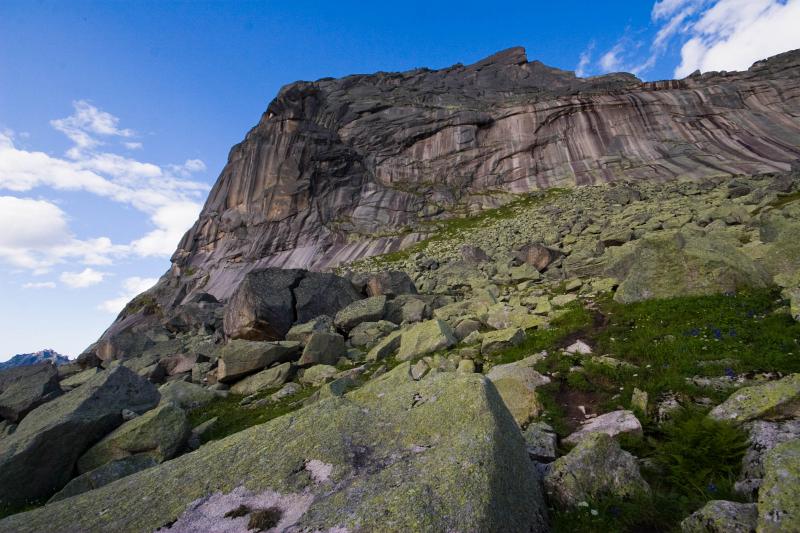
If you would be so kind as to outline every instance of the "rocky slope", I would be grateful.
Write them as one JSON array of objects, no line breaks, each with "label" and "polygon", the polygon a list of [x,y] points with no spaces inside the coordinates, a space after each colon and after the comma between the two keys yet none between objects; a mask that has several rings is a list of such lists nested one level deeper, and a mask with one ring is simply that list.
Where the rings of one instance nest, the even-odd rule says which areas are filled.
[{"label": "rocky slope", "polygon": [[32,365],[45,362],[50,362],[55,365],[59,365],[66,364],[70,361],[69,357],[60,354],[54,350],[50,349],[46,349],[37,352],[25,354],[17,354],[7,361],[0,363],[0,370],[13,367],[20,366]]},{"label": "rocky slope", "polygon": [[[285,88],[261,123],[233,153],[199,220],[176,253],[174,266],[154,289],[135,298],[98,342],[72,363],[56,367],[47,363],[0,372],[0,517],[0,531],[581,531],[783,531],[799,529],[800,407],[800,171],[790,169],[797,157],[798,54],[790,53],[756,65],[748,73],[716,74],[646,85],[625,74],[586,80],[534,63],[517,48],[468,67],[298,83]],[[273,265],[337,266],[335,273]],[[625,152],[627,164],[605,156]]]}]

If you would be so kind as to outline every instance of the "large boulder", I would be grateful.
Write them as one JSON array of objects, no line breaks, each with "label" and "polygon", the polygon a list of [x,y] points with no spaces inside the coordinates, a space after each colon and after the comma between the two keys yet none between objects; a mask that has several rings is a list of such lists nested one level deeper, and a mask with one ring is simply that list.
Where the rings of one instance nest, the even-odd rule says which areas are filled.
[{"label": "large boulder", "polygon": [[583,423],[580,428],[562,440],[566,444],[573,445],[578,443],[588,435],[595,433],[604,433],[613,437],[622,433],[638,435],[642,435],[642,425],[632,411],[624,410],[620,410],[607,413],[588,420]]},{"label": "large boulder", "polygon": [[59,397],[31,411],[20,423],[13,434],[0,441],[0,505],[20,505],[30,501],[48,497],[63,487],[71,478],[76,461],[88,447],[121,424],[123,409],[142,413],[154,407],[159,402],[159,394],[155,386],[122,365],[98,374],[82,386]]},{"label": "large boulder", "polygon": [[134,455],[102,465],[96,469],[80,475],[73,479],[62,489],[50,498],[49,502],[59,501],[103,486],[107,484],[142,470],[156,466],[158,464],[150,455]]},{"label": "large boulder", "polygon": [[758,495],[758,531],[766,533],[776,532],[800,531],[800,438],[776,446],[768,455],[765,462],[765,474]]},{"label": "large boulder", "polygon": [[303,278],[304,270],[286,270],[274,268],[251,271],[245,276],[227,304],[224,319],[224,332],[230,338],[252,340],[282,340],[294,322],[295,304],[294,290]]},{"label": "large boulder", "polygon": [[366,322],[375,322],[381,320],[384,316],[386,304],[386,296],[375,296],[361,300],[355,301],[337,313],[334,322],[338,329],[348,332],[361,323]]},{"label": "large boulder", "polygon": [[217,372],[218,380],[224,383],[234,382],[276,363],[289,361],[297,358],[300,353],[300,343],[296,341],[263,342],[239,340],[232,340],[221,349]]},{"label": "large boulder", "polygon": [[286,340],[300,342],[304,347],[313,333],[320,331],[331,333],[336,333],[333,320],[330,316],[322,315],[303,323],[295,324],[286,335]]},{"label": "large boulder", "polygon": [[615,250],[610,259],[606,273],[621,281],[613,299],[619,302],[627,303],[654,298],[666,298],[691,295],[701,295],[734,291],[742,287],[765,287],[769,282],[769,276],[753,260],[740,250],[736,244],[722,238],[715,238],[699,231],[676,230],[655,232],[638,240],[610,250]]},{"label": "large boulder", "polygon": [[738,503],[722,500],[713,500],[681,522],[681,533],[751,533],[755,531],[758,516],[755,504]]},{"label": "large boulder", "polygon": [[321,315],[335,316],[341,310],[362,297],[348,279],[327,273],[307,272],[294,291],[296,302],[295,309],[297,322],[305,322]]},{"label": "large boulder", "polygon": [[401,361],[405,361],[444,349],[455,345],[457,341],[451,328],[448,323],[438,319],[434,319],[416,324],[403,331],[400,338],[400,344],[397,359]]},{"label": "large boulder", "polygon": [[398,326],[391,322],[384,320],[376,322],[363,322],[351,330],[349,334],[349,341],[351,345],[356,347],[370,349],[378,343],[383,338],[390,333],[397,330]]},{"label": "large boulder", "polygon": [[563,507],[574,507],[582,501],[596,501],[605,497],[629,498],[650,491],[649,485],[641,476],[636,458],[628,452],[622,450],[616,440],[604,433],[593,433],[582,440],[566,455],[555,461],[544,478],[545,488],[552,501]]},{"label": "large boulder", "polygon": [[62,393],[58,380],[58,370],[52,363],[47,362],[33,365],[14,367],[0,371],[0,417],[12,423],[16,423],[35,407],[56,397]]},{"label": "large boulder", "polygon": [[418,382],[410,380],[408,363],[342,397],[332,396],[303,409],[203,446],[197,451],[84,494],[0,521],[0,530],[23,532],[149,532],[161,527],[170,532],[211,531],[232,528],[243,531],[269,508],[281,530],[331,531],[547,531],[546,507],[520,432],[490,382],[478,374],[441,373]]},{"label": "large boulder", "polygon": [[316,364],[324,364],[335,365],[339,359],[346,354],[346,350],[344,338],[337,333],[330,333],[320,331],[312,334],[304,348],[301,356],[297,363],[300,366],[310,366]]},{"label": "large boulder", "polygon": [[407,294],[417,294],[417,288],[406,272],[399,271],[384,271],[370,274],[366,280],[366,289],[369,296],[377,296],[382,295],[392,297]]},{"label": "large boulder", "polygon": [[554,261],[563,255],[563,252],[549,248],[539,243],[531,243],[520,248],[514,252],[514,257],[520,261],[533,267],[538,271],[543,271]]},{"label": "large boulder", "polygon": [[740,389],[732,394],[729,398],[712,410],[709,414],[712,419],[730,421],[736,423],[742,423],[756,419],[773,419],[777,420],[796,417],[800,416],[800,373],[787,376],[782,379]]},{"label": "large boulder", "polygon": [[147,455],[160,463],[173,457],[186,442],[191,429],[184,410],[171,403],[167,403],[125,423],[92,447],[81,456],[77,463],[78,471],[83,474],[111,462],[136,455]]},{"label": "large boulder", "polygon": [[216,394],[212,391],[197,384],[184,381],[172,381],[160,386],[161,404],[172,403],[183,409],[192,409],[200,407],[209,403],[216,398]]},{"label": "large boulder", "polygon": [[532,356],[517,362],[495,366],[488,372],[487,377],[493,382],[505,404],[508,408],[518,425],[522,427],[541,412],[541,405],[537,397],[536,391],[537,387],[550,383],[550,379],[533,369],[533,365],[541,359],[537,356]]},{"label": "large boulder", "polygon": [[489,355],[505,349],[520,345],[526,338],[525,332],[519,328],[514,327],[485,333],[482,338],[481,351],[482,355]]}]

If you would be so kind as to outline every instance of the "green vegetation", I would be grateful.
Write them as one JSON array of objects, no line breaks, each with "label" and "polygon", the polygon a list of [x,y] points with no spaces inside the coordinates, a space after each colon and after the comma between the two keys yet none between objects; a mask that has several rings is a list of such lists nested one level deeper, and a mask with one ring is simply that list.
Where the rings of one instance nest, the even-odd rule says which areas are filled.
[{"label": "green vegetation", "polygon": [[[253,407],[239,405],[243,396],[231,394],[225,398],[216,398],[208,404],[189,413],[189,419],[191,427],[195,427],[200,424],[215,417],[219,418],[212,428],[203,435],[203,442],[217,440],[251,427],[268,421],[296,410],[303,406],[303,401],[313,393],[315,389],[305,388],[303,390],[278,402],[273,402],[263,406]],[[258,394],[255,401],[267,397],[279,389],[271,389]]]},{"label": "green vegetation", "polygon": [[704,410],[688,409],[680,412],[668,423],[660,427],[646,427],[645,438],[621,438],[623,445],[638,456],[648,458],[651,466],[643,469],[643,474],[651,487],[653,493],[630,500],[609,499],[597,502],[588,502],[589,506],[573,511],[553,510],[554,532],[588,531],[607,532],[670,531],[676,529],[680,521],[712,499],[739,500],[733,492],[733,483],[741,467],[741,461],[747,447],[747,436],[743,431],[727,423],[708,419]]},{"label": "green vegetation", "polygon": [[155,314],[162,316],[163,312],[159,305],[150,294],[144,293],[131,300],[126,306],[122,312],[125,315],[131,315],[143,311],[147,314]]}]

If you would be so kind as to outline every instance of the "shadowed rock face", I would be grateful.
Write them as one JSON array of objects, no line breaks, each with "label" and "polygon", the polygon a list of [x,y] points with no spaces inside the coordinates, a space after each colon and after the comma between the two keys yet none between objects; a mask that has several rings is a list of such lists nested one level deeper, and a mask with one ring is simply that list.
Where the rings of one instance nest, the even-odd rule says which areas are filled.
[{"label": "shadowed rock face", "polygon": [[[172,260],[180,268],[193,267],[211,275],[205,290],[221,298],[228,297],[244,269],[267,265],[318,269],[341,262],[394,249],[420,238],[412,229],[423,219],[442,216],[442,208],[476,209],[494,200],[476,195],[490,191],[522,192],[537,188],[591,184],[619,179],[658,179],[785,170],[800,156],[800,53],[792,52],[755,64],[748,72],[703,74],[676,81],[644,83],[628,73],[584,79],[527,59],[523,48],[512,48],[469,66],[458,65],[435,72],[427,69],[294,83],[284,87],[243,142],[234,147],[197,223],[184,237]],[[405,228],[405,236],[390,236]]]}]

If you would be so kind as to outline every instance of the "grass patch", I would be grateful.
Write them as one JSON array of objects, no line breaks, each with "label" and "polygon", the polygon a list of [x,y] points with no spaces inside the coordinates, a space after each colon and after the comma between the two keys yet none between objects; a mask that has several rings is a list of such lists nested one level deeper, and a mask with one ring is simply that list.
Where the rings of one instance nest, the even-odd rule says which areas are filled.
[{"label": "grass patch", "polygon": [[[203,443],[220,439],[248,428],[268,421],[296,410],[303,406],[303,401],[311,395],[315,389],[305,388],[299,392],[280,401],[263,406],[253,408],[239,405],[244,396],[231,394],[224,398],[216,398],[204,406],[193,410],[189,414],[189,421],[192,428],[200,424],[215,417],[219,418],[214,426],[203,435]],[[279,389],[273,389],[259,394],[257,398],[263,398]]]}]

